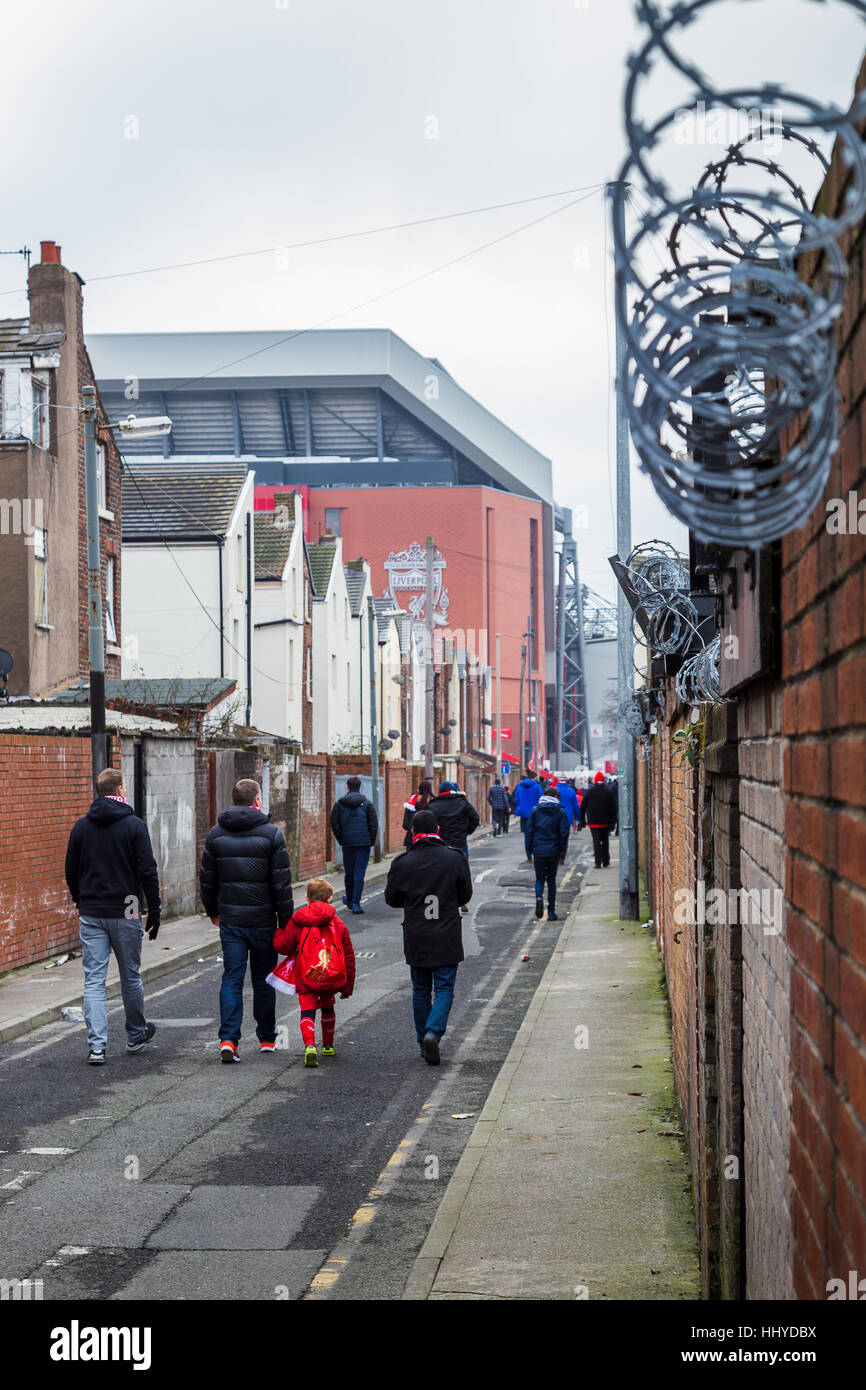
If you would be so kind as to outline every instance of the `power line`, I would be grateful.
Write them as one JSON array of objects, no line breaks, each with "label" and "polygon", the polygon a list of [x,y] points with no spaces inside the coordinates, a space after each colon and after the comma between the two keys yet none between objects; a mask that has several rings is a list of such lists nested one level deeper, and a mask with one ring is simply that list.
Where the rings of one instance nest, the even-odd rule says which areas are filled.
[{"label": "power line", "polygon": [[284,336],[266,345],[218,366],[205,373],[180,383],[164,392],[166,396],[207,379],[243,362],[270,351],[310,332],[315,331],[339,319],[369,306],[397,292],[409,288],[486,250],[581,203],[605,186],[600,183],[583,195],[569,202],[451,259],[356,304],[340,311],[305,328]]},{"label": "power line", "polygon": [[[454,220],[491,211],[503,210],[513,207],[526,205],[556,197],[563,197],[593,189],[601,185],[586,185],[534,196],[396,223],[275,246],[142,268],[87,277],[85,282],[90,284],[119,279],[222,263],[279,252],[316,247],[450,220]],[[1,295],[19,294],[20,290],[6,290]]]}]

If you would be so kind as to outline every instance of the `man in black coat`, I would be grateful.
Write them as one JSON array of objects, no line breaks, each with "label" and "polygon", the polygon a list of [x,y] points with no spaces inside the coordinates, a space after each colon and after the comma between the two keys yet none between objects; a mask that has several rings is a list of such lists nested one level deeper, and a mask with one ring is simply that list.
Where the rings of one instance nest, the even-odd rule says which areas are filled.
[{"label": "man in black coat", "polygon": [[357,776],[347,778],[347,793],[335,803],[331,813],[330,822],[333,835],[342,849],[345,893],[342,900],[356,915],[364,912],[361,903],[365,876],[371,849],[375,843],[378,830],[378,818],[372,802],[360,793],[361,782]]},{"label": "man in black coat", "polygon": [[126,801],[122,772],[106,768],[96,780],[97,796],[86,815],[75,822],[69,838],[65,864],[66,883],[79,914],[85,982],[83,1004],[88,1036],[88,1064],[105,1064],[107,1041],[106,978],[111,950],[117,957],[127,1033],[127,1052],[137,1053],[155,1036],[155,1024],[146,1022],[140,964],[143,933],[141,918],[142,894],[148,906],[147,933],[155,941],[160,927],[160,896],[158,874],[147,827]]},{"label": "man in black coat", "polygon": [[564,862],[569,842],[570,829],[567,812],[560,804],[560,795],[558,789],[554,788],[542,795],[530,815],[526,834],[527,844],[533,860],[536,876],[536,918],[542,918],[544,911],[543,888],[546,881],[548,896],[548,921],[559,920],[555,911],[556,895],[556,878],[558,866]]},{"label": "man in black coat", "polygon": [[[480,815],[456,783],[446,780],[441,782],[438,795],[430,800],[427,807],[434,815],[437,821],[441,838],[445,844],[460,851],[469,860],[469,853],[467,839],[480,825]],[[462,907],[464,912],[469,909]]]},{"label": "man in black coat", "polygon": [[263,811],[259,784],[251,779],[240,779],[232,790],[233,807],[221,813],[206,839],[200,869],[200,892],[205,911],[220,931],[224,966],[220,995],[220,1050],[222,1062],[238,1062],[243,1012],[243,987],[248,956],[253,988],[253,1010],[261,1052],[274,1052],[276,1040],[275,992],[266,979],[278,961],[272,942],[275,930],[286,925],[294,910],[289,859],[284,836]]},{"label": "man in black coat", "polygon": [[597,772],[593,783],[584,796],[581,808],[581,827],[588,824],[592,836],[596,867],[608,867],[610,863],[609,844],[610,828],[618,822],[618,798],[610,787],[605,783],[604,774]]},{"label": "man in black coat", "polygon": [[385,888],[385,901],[389,906],[403,909],[404,956],[410,967],[413,992],[413,1012],[417,1039],[425,1061],[432,1066],[440,1064],[439,1042],[444,1033],[452,1004],[458,964],[464,959],[460,913],[473,896],[468,857],[444,843],[435,815],[428,809],[414,815],[412,847],[392,861]]}]

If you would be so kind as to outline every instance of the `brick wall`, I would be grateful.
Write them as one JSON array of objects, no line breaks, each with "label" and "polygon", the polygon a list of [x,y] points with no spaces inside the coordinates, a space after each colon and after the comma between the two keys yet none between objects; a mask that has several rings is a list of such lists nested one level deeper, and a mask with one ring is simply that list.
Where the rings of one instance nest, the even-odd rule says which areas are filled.
[{"label": "brick wall", "polygon": [[64,866],[69,833],[75,820],[86,812],[92,801],[90,737],[25,733],[0,733],[0,796],[16,813],[0,822],[0,863],[4,867],[0,881],[0,974],[71,948],[78,942],[78,918],[65,883]]},{"label": "brick wall", "polygon": [[[789,1023],[790,953],[783,921],[764,920],[752,909],[742,913],[743,987],[744,1186],[745,1206],[746,1296],[751,1299],[791,1299],[790,1186],[788,1165],[791,1094]],[[776,682],[764,681],[750,688],[738,703],[740,782],[740,882],[750,892],[768,894],[767,902],[773,904],[785,886],[784,853],[785,806],[782,784],[781,692]]]},{"label": "brick wall", "polygon": [[[850,271],[843,317],[839,321],[840,442],[822,502],[802,529],[785,539],[782,546],[783,704],[786,861],[787,933],[790,950],[790,1039],[792,1082],[790,1157],[794,1296],[823,1299],[829,1278],[847,1279],[849,1269],[866,1273],[866,553],[862,535],[849,527],[828,530],[830,500],[866,497],[864,461],[864,395],[866,391],[866,230],[862,224],[843,238]],[[819,201],[819,210],[840,211],[849,178],[837,151]],[[804,258],[803,275],[815,278],[814,258]]]},{"label": "brick wall", "polygon": [[326,755],[304,754],[300,758],[299,780],[298,835],[298,878],[306,879],[322,871],[331,856],[331,840],[329,818],[332,799],[328,796],[332,779],[329,775],[329,760]]}]

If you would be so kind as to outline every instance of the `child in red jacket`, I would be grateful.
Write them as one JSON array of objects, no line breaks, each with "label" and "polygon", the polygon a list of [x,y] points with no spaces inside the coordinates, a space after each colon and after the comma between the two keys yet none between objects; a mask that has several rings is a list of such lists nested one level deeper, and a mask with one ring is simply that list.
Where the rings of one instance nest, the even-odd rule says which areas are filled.
[{"label": "child in red jacket", "polygon": [[322,1056],[335,1057],[335,988],[314,989],[304,977],[305,943],[309,944],[310,931],[324,932],[342,952],[345,962],[345,983],[338,987],[341,998],[349,998],[353,991],[355,976],[355,956],[349,932],[331,903],[333,890],[324,878],[313,878],[306,887],[307,905],[296,912],[286,925],[275,932],[273,940],[274,949],[296,959],[291,979],[295,983],[300,1010],[300,1027],[305,1049],[304,1065],[310,1067],[319,1065],[315,1042],[315,1015],[318,1008],[321,1012]]}]

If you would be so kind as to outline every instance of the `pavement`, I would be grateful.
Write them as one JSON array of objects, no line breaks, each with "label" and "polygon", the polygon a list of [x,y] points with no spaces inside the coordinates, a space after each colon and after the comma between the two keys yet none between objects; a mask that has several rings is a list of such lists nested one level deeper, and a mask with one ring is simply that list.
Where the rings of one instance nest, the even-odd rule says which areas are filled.
[{"label": "pavement", "polygon": [[[63,955],[28,966],[0,978],[0,1045],[61,1018],[63,1009],[82,1008],[84,977],[80,952],[60,964],[56,963]],[[146,983],[220,952],[219,931],[202,912],[194,915],[163,921],[156,941],[151,943],[145,935],[142,951],[142,979]],[[381,882],[386,876],[394,854],[388,854],[377,864],[371,864],[366,875],[365,890]],[[116,958],[112,952],[108,969],[106,995],[110,999],[120,996],[120,984]],[[339,871],[324,875],[340,895],[343,890],[343,874]],[[492,826],[482,826],[472,838],[472,844],[478,844],[492,835]],[[296,903],[303,903],[306,879],[292,884]]]},{"label": "pavement", "polygon": [[618,917],[618,842],[614,839],[609,869],[589,869],[537,990],[446,1191],[403,1292],[403,1300],[656,1300],[699,1300],[699,1264],[690,1194],[690,1175],[674,1097],[669,1017],[659,958],[650,932]]}]

